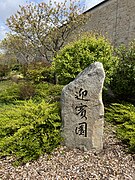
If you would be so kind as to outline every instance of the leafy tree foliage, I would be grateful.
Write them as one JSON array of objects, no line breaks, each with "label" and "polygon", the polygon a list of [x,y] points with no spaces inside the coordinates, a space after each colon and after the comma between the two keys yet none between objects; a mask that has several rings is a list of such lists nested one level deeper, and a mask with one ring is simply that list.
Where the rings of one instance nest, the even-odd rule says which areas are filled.
[{"label": "leafy tree foliage", "polygon": [[7,23],[8,27],[20,37],[31,46],[33,47],[35,51],[39,53],[39,55],[47,59],[49,62],[51,57],[56,55],[56,54],[60,49],[67,41],[67,40],[73,31],[74,31],[81,25],[85,22],[86,16],[86,15],[81,14],[82,10],[79,5],[79,1],[78,0],[70,1],[69,5],[67,5],[67,1],[66,0],[62,3],[56,3],[55,1],[53,5],[51,0],[50,0],[48,4],[43,2],[38,4],[31,3],[24,6],[20,6],[20,10],[18,10],[16,14],[7,19]]},{"label": "leafy tree foliage", "polygon": [[5,37],[3,41],[2,39],[0,46],[2,50],[3,49],[5,54],[8,55],[10,55],[11,58],[12,56],[16,57],[16,61],[20,63],[21,64],[28,64],[33,61],[36,56],[36,53],[34,52],[33,45],[27,42],[24,38],[19,35],[15,34],[14,35],[10,33],[8,35],[7,33],[6,39]]}]

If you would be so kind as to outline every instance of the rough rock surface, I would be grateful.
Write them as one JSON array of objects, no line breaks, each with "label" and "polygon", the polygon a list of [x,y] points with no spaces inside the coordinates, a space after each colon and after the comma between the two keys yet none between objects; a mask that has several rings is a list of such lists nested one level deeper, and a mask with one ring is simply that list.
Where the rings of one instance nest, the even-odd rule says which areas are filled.
[{"label": "rough rock surface", "polygon": [[62,104],[62,121],[63,119],[62,135],[64,138],[64,142],[67,147],[72,148],[78,148],[86,151],[92,149],[101,150],[103,147],[103,142],[102,138],[103,136],[104,114],[104,107],[102,101],[102,90],[105,77],[105,73],[102,64],[103,63],[95,62],[88,67],[76,77],[76,79],[67,85],[63,88],[61,100]]}]

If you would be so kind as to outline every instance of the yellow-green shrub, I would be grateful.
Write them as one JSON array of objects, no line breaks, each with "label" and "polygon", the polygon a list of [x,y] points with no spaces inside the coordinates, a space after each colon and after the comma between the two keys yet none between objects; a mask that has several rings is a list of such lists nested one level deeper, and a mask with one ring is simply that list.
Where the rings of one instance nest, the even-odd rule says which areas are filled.
[{"label": "yellow-green shrub", "polygon": [[131,104],[119,104],[115,103],[111,105],[107,108],[106,109],[105,117],[107,121],[111,122],[115,125],[117,132],[118,137],[125,143],[128,145],[130,151],[135,152],[135,107]]},{"label": "yellow-green shrub", "polygon": [[11,155],[16,157],[16,163],[24,163],[30,160],[32,160],[36,159],[42,154],[46,152],[46,153],[50,153],[54,148],[58,146],[61,140],[60,133],[61,122],[60,115],[60,111],[59,104],[57,103],[49,104],[44,101],[41,102],[37,104],[35,103],[31,100],[28,101],[21,105],[0,107],[0,156],[4,156]]},{"label": "yellow-green shrub", "polygon": [[2,89],[0,92],[0,104],[17,104],[15,103],[19,101],[17,100],[25,100],[32,99],[37,102],[41,102],[43,98],[46,102],[54,102],[61,99],[60,98],[60,97],[63,86],[61,85],[57,85],[45,83],[32,84],[31,82],[22,82],[18,84],[9,82],[9,87],[4,88],[4,84]]},{"label": "yellow-green shrub", "polygon": [[61,101],[60,100],[60,98],[63,86],[58,84],[57,85],[45,83],[39,83],[41,84],[37,84],[35,88],[35,96],[33,97],[34,101],[39,102],[43,99],[47,102]]},{"label": "yellow-green shrub", "polygon": [[40,66],[40,67],[32,69],[28,69],[26,75],[27,80],[32,81],[32,82],[37,84],[41,82],[48,82],[53,83],[54,81],[53,72],[50,70],[53,70],[49,67],[44,67]]},{"label": "yellow-green shrub", "polygon": [[2,91],[0,91],[0,105],[2,103],[7,104],[15,102],[18,98],[19,100],[19,88],[18,84],[13,83],[9,82],[9,87],[8,87],[5,85],[6,88],[4,90],[4,84],[3,87]]},{"label": "yellow-green shrub", "polygon": [[0,103],[6,104],[10,104],[11,103],[15,104],[17,100],[27,100],[31,98],[35,95],[35,86],[33,85],[29,82],[29,83],[24,82],[22,83],[17,84],[15,83],[9,84],[9,87],[4,90],[0,92]]},{"label": "yellow-green shrub", "polygon": [[66,84],[73,80],[78,74],[92,63],[96,61],[102,62],[106,73],[106,83],[109,84],[115,67],[117,64],[117,60],[118,59],[113,56],[113,49],[110,43],[103,37],[95,35],[88,35],[83,37],[78,41],[74,42],[64,47],[54,59],[53,66],[58,78],[60,84]]}]

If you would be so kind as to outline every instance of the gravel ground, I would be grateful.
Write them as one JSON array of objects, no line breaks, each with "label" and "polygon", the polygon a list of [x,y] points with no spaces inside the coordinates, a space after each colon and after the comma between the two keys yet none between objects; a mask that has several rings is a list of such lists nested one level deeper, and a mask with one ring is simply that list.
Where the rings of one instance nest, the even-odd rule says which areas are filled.
[{"label": "gravel ground", "polygon": [[102,152],[98,153],[91,151],[87,152],[83,152],[77,149],[71,150],[63,146],[58,148],[49,156],[45,155],[41,157],[36,161],[27,163],[26,165],[15,167],[12,166],[12,158],[0,159],[0,180],[135,180],[135,155],[127,154],[125,151],[126,147],[122,145],[120,141],[115,138],[115,134],[112,129],[111,125],[106,125],[104,135],[104,148]]}]

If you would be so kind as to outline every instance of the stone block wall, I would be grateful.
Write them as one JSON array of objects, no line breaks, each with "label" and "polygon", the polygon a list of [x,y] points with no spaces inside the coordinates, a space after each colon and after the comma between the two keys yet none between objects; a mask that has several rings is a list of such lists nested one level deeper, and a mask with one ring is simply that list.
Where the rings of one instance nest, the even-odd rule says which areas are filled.
[{"label": "stone block wall", "polygon": [[122,43],[126,44],[126,45],[135,38],[135,0],[106,0],[86,12],[91,14],[91,16],[87,22],[87,23],[84,28],[85,31],[95,31],[104,35],[111,40],[112,44],[116,46],[120,45]]}]

